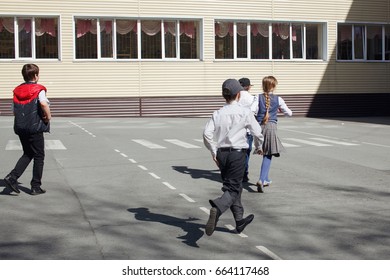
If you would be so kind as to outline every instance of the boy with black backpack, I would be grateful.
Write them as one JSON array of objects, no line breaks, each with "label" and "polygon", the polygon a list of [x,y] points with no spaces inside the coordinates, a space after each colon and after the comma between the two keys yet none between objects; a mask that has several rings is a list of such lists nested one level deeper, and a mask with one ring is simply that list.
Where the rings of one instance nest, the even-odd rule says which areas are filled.
[{"label": "boy with black backpack", "polygon": [[17,180],[24,172],[31,160],[34,160],[33,167],[33,176],[31,182],[31,195],[38,195],[47,192],[41,186],[41,181],[43,170],[45,153],[44,148],[44,139],[43,132],[50,132],[50,124],[51,114],[49,106],[49,102],[46,96],[46,87],[37,83],[39,79],[39,67],[34,64],[25,64],[22,69],[22,75],[25,82],[16,87],[13,92],[14,131],[19,137],[23,150],[23,154],[17,162],[15,167],[4,179],[6,186],[16,193],[20,193]]}]

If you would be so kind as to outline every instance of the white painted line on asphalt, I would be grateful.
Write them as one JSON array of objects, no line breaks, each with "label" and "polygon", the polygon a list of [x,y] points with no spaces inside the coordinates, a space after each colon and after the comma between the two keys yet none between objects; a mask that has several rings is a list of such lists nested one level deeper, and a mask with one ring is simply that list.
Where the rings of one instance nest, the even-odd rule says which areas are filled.
[{"label": "white painted line on asphalt", "polygon": [[83,127],[71,121],[68,122],[75,126],[79,128],[88,134],[93,137],[96,137],[96,135],[95,135]]},{"label": "white painted line on asphalt", "polygon": [[[228,224],[226,225],[225,226],[225,227],[232,231],[235,231],[235,227],[229,224]],[[240,233],[238,234],[236,234],[243,238],[247,238],[248,236],[246,234]]]},{"label": "white painted line on asphalt", "polygon": [[210,210],[208,208],[204,207],[200,207],[200,209],[206,213],[208,216],[210,214]]},{"label": "white painted line on asphalt", "polygon": [[[44,140],[46,150],[65,150],[67,149],[60,140]],[[22,150],[22,146],[19,140],[9,140],[6,145],[5,150]]]},{"label": "white painted line on asphalt", "polygon": [[147,170],[148,170],[145,166],[141,165],[138,165],[138,167],[146,171]]},{"label": "white painted line on asphalt", "polygon": [[277,255],[264,246],[256,246],[256,248],[266,255],[270,257],[271,259],[276,260],[282,260],[282,258],[281,258]]},{"label": "white painted line on asphalt", "polygon": [[116,149],[114,149],[115,152],[120,153],[120,151]]},{"label": "white painted line on asphalt", "polygon": [[129,161],[135,164],[136,163],[138,163],[133,159],[129,159]]},{"label": "white painted line on asphalt", "polygon": [[153,143],[147,140],[141,139],[132,139],[132,141],[142,145],[148,148],[153,149],[166,149],[166,147],[156,144]]},{"label": "white painted line on asphalt", "polygon": [[172,144],[177,145],[184,148],[201,148],[201,147],[188,143],[185,142],[177,139],[165,139],[163,140]]},{"label": "white painted line on asphalt", "polygon": [[120,153],[120,155],[126,158],[128,157],[126,154],[122,153]]},{"label": "white painted line on asphalt", "polygon": [[181,193],[180,196],[181,196],[189,202],[193,203],[196,201],[194,200],[185,194]]},{"label": "white painted line on asphalt", "polygon": [[52,150],[66,150],[66,148],[62,143],[60,140],[45,140],[45,149]]},{"label": "white painted line on asphalt", "polygon": [[321,143],[301,139],[293,138],[284,138],[289,141],[294,141],[299,143],[308,144],[306,145],[311,145],[319,147],[327,146],[331,146],[332,145]]},{"label": "white painted line on asphalt", "polygon": [[156,179],[162,179],[154,173],[150,172],[149,173],[150,175]]},{"label": "white painted line on asphalt", "polygon": [[167,182],[163,182],[163,184],[172,190],[176,190],[176,188]]},{"label": "white painted line on asphalt", "polygon": [[297,147],[301,147],[298,145],[288,143],[282,142],[282,145],[285,147],[289,148],[292,147],[290,148]]},{"label": "white painted line on asphalt", "polygon": [[321,141],[334,144],[348,146],[356,146],[360,144],[347,142],[341,141],[333,140],[321,138],[309,138],[313,140]]},{"label": "white painted line on asphalt", "polygon": [[167,182],[163,182],[164,185],[173,190],[177,189],[171,185]]},{"label": "white painted line on asphalt", "polygon": [[376,144],[376,143],[362,142],[364,144],[376,146],[381,147],[390,148],[390,146],[386,145]]}]

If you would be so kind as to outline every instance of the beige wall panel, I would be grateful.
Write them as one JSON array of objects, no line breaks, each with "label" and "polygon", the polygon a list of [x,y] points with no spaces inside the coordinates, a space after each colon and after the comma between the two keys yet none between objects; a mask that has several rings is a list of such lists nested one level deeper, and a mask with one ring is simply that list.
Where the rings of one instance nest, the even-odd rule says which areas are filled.
[{"label": "beige wall panel", "polygon": [[[210,95],[220,94],[221,83],[227,78],[249,77],[255,86],[252,91],[261,92],[261,81],[264,75],[275,75],[279,81],[278,92],[282,94],[353,93],[390,92],[390,63],[357,63],[336,62],[336,39],[337,22],[349,21],[390,22],[389,1],[333,0],[306,1],[302,0],[235,1],[231,0],[198,1],[168,0],[133,1],[129,0],[111,1],[96,0],[82,1],[78,0],[6,1],[2,0],[1,14],[22,15],[61,15],[61,61],[35,61],[41,68],[41,83],[47,86],[49,97],[147,96],[165,96]],[[73,17],[79,15],[122,17],[198,18],[203,20],[203,61],[77,61],[73,59]],[[214,60],[214,19],[317,21],[328,23],[328,62],[273,61],[228,61]],[[0,61],[0,98],[10,98],[14,87],[23,81],[19,70],[26,61]]]},{"label": "beige wall panel", "polygon": [[[164,1],[154,0],[148,1],[140,1],[140,13],[146,15],[170,16],[175,15],[181,17],[188,15],[188,14],[196,16],[212,16],[216,18],[245,18],[252,17],[256,15],[270,15],[272,10],[271,1],[258,1],[254,0],[248,1],[222,0],[201,0],[197,1],[167,0]],[[175,6],[175,10],[171,8]],[[247,12],[251,10],[251,14]]]},{"label": "beige wall panel", "polygon": [[354,0],[349,11],[347,16],[346,21],[372,22],[389,22],[390,8],[390,1],[376,0],[369,0],[371,1],[363,0]]},{"label": "beige wall panel", "polygon": [[352,3],[352,0],[341,1],[333,0],[307,1],[299,0],[275,0],[273,5],[274,9],[272,14],[274,20],[291,20],[298,21],[307,20],[322,21],[325,19],[334,18],[335,15],[342,16],[348,14],[348,12]]}]

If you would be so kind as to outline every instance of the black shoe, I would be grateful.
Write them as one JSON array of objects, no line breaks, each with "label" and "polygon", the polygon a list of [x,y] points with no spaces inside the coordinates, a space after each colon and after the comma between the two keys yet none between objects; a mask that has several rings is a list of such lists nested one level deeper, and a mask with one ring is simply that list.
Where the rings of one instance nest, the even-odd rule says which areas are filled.
[{"label": "black shoe", "polygon": [[251,214],[249,215],[245,218],[241,220],[236,222],[236,229],[237,233],[241,233],[245,228],[247,225],[251,223],[254,218],[254,216],[255,215]]},{"label": "black shoe", "polygon": [[31,189],[31,193],[29,194],[34,195],[38,195],[46,193],[46,190],[43,189],[39,187],[32,187]]},{"label": "black shoe", "polygon": [[18,194],[20,193],[20,189],[19,191],[18,187],[17,179],[16,181],[15,179],[10,176],[12,175],[7,175],[4,179],[4,181],[7,187],[11,189],[13,191]]},{"label": "black shoe", "polygon": [[256,184],[257,188],[257,191],[260,193],[264,193],[264,186],[259,180]]},{"label": "black shoe", "polygon": [[206,225],[206,226],[205,230],[207,235],[210,236],[212,235],[215,229],[220,215],[219,212],[218,208],[214,207],[213,206],[210,210],[210,213],[208,221]]}]

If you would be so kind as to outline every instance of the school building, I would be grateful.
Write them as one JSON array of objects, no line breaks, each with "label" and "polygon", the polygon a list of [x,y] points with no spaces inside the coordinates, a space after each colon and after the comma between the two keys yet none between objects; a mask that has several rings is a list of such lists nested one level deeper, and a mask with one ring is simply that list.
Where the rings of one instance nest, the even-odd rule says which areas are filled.
[{"label": "school building", "polygon": [[221,84],[226,78],[249,77],[254,86],[252,92],[261,93],[261,81],[264,76],[273,75],[278,79],[279,85],[276,93],[284,98],[296,115],[322,117],[363,116],[390,116],[390,0],[171,0],[44,0],[14,1],[2,0],[0,14],[0,115],[11,115],[12,89],[22,81],[21,70],[23,63],[36,63],[40,68],[40,83],[46,86],[54,116],[115,116],[119,117],[208,116],[224,103],[221,93]]}]

